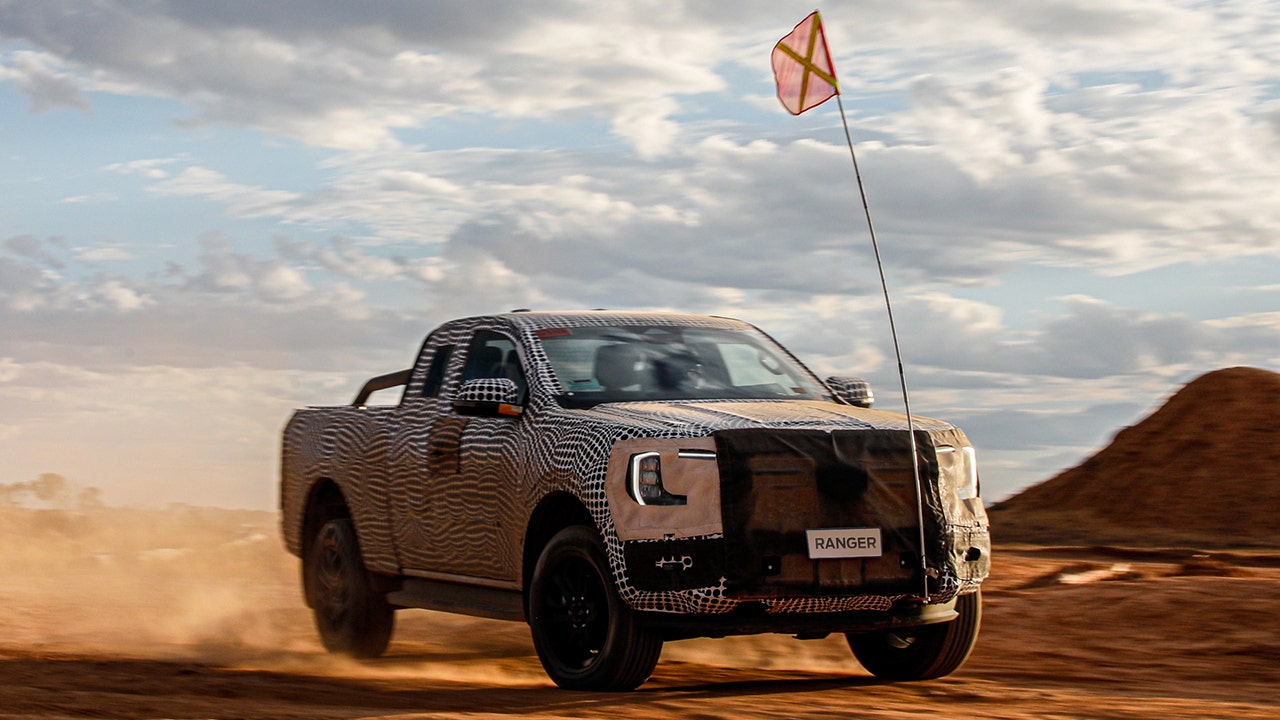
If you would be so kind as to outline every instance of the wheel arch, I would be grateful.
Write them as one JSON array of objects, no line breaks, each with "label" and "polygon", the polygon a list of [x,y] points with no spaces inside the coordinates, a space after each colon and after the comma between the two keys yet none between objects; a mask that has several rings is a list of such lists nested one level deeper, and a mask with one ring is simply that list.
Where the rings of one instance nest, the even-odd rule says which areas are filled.
[{"label": "wheel arch", "polygon": [[[301,543],[301,556],[304,560],[310,556],[312,546],[319,529],[331,520],[352,517],[346,498],[338,484],[330,478],[321,478],[312,484],[305,501],[302,519],[300,539]],[[308,607],[313,606],[313,599],[310,595],[310,590],[304,581],[304,594]]]},{"label": "wheel arch", "polygon": [[566,491],[556,491],[545,496],[537,505],[530,516],[526,529],[523,548],[521,579],[521,586],[524,592],[527,610],[528,593],[534,569],[543,550],[552,537],[562,530],[573,525],[583,525],[596,529],[592,516],[583,503],[571,493]]}]

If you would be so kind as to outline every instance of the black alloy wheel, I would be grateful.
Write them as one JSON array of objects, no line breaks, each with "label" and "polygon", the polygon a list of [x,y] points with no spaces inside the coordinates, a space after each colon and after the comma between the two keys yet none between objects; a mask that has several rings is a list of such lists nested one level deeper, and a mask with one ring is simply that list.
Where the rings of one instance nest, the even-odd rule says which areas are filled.
[{"label": "black alloy wheel", "polygon": [[535,647],[546,672],[561,688],[587,690],[631,690],[644,682],[653,671],[661,652],[662,636],[640,626],[633,612],[617,594],[599,538],[595,531],[584,526],[573,526],[558,533],[548,544],[538,561],[530,587],[530,625]]}]

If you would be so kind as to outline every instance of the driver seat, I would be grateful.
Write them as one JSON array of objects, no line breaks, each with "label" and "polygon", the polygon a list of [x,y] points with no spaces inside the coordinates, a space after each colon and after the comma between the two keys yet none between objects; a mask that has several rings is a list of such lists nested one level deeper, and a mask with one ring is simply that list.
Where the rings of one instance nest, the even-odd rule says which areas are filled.
[{"label": "driver seat", "polygon": [[607,390],[642,389],[643,379],[643,358],[639,347],[632,343],[622,343],[602,346],[596,350],[594,361],[594,376],[601,387]]}]

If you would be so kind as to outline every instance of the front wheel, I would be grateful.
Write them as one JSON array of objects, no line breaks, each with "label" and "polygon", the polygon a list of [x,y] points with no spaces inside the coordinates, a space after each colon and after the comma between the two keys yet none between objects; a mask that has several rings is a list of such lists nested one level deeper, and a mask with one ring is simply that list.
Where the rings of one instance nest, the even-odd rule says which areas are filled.
[{"label": "front wheel", "polygon": [[602,545],[593,529],[574,525],[555,535],[543,551],[535,568],[529,592],[529,621],[534,644],[543,667],[552,680],[561,688],[583,690],[631,690],[643,683],[651,674],[659,658],[663,642],[661,636],[640,626],[633,612],[619,596],[614,586]]},{"label": "front wheel", "polygon": [[324,647],[330,652],[361,658],[379,657],[388,646],[394,626],[394,609],[387,601],[385,595],[374,589],[362,560],[353,523],[350,519],[341,518],[328,521],[317,533],[304,566],[304,578],[313,607],[315,622]]},{"label": "front wheel", "polygon": [[876,677],[891,680],[907,681],[932,679],[945,676],[957,670],[967,659],[976,641],[981,621],[981,594],[976,592],[956,598],[956,609],[958,617],[948,622],[898,630],[889,630],[846,635],[848,643],[859,663]]}]

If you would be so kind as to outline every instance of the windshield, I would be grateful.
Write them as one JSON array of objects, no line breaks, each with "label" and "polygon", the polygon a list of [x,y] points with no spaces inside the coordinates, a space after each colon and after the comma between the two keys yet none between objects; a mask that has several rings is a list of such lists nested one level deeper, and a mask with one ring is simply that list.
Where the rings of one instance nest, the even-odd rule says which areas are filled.
[{"label": "windshield", "polygon": [[563,406],[586,407],[601,403],[652,400],[740,399],[820,399],[828,392],[801,366],[771,340],[757,332],[707,328],[659,326],[623,326],[541,330],[537,332],[560,385],[558,398]]}]

